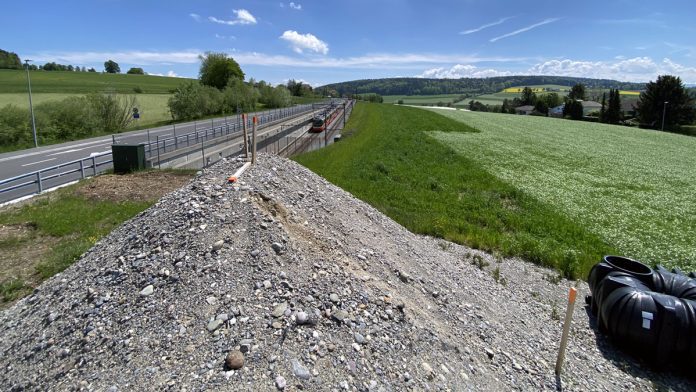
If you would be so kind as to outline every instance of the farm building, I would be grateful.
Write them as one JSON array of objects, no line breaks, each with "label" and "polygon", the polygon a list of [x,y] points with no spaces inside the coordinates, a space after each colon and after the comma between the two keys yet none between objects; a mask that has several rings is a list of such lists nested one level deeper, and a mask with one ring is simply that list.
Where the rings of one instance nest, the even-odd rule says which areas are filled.
[{"label": "farm building", "polygon": [[534,106],[528,105],[523,105],[525,106],[520,106],[515,108],[516,115],[517,114],[524,115],[528,115],[532,113],[534,110]]},{"label": "farm building", "polygon": [[599,102],[593,101],[581,101],[583,108],[583,115],[587,115],[592,112],[596,112],[600,111],[602,106]]},{"label": "farm building", "polygon": [[554,117],[563,117],[563,112],[565,105],[566,104],[562,104],[560,105],[549,109],[549,116]]}]

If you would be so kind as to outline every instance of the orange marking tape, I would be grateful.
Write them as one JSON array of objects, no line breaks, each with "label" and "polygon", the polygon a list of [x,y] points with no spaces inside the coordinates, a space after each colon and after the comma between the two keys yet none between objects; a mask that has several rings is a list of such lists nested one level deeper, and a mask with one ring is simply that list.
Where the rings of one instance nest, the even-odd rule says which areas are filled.
[{"label": "orange marking tape", "polygon": [[577,289],[575,288],[570,288],[569,297],[569,301],[570,303],[574,303],[576,299],[577,293]]}]

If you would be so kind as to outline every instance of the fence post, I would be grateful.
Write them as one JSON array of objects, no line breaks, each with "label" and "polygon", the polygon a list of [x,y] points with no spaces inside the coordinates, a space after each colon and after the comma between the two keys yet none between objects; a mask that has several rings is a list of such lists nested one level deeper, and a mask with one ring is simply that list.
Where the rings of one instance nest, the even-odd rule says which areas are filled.
[{"label": "fence post", "polygon": [[151,158],[151,142],[150,135],[150,131],[148,128],[147,132],[148,144],[148,152]]},{"label": "fence post", "polygon": [[85,178],[84,165],[84,161],[82,160],[80,160],[80,167],[81,175],[81,179],[83,179]]},{"label": "fence post", "polygon": [[116,144],[115,135],[112,134],[112,144]]},{"label": "fence post", "polygon": [[37,193],[41,193],[43,190],[41,175],[41,172],[39,171],[37,171],[37,178],[38,190],[39,192]]},{"label": "fence post", "polygon": [[161,169],[160,151],[159,144],[159,134],[157,137],[157,153],[158,165],[158,169]]},{"label": "fence post", "polygon": [[204,143],[205,142],[201,141],[201,145],[202,161],[202,168],[204,168],[206,167],[205,160]]},{"label": "fence post", "polygon": [[176,128],[174,123],[173,128],[173,132],[175,140],[175,149],[178,149],[178,139],[176,133]]},{"label": "fence post", "polygon": [[96,157],[92,157],[91,160],[92,158],[93,171],[95,177],[97,174],[97,168],[96,161]]}]

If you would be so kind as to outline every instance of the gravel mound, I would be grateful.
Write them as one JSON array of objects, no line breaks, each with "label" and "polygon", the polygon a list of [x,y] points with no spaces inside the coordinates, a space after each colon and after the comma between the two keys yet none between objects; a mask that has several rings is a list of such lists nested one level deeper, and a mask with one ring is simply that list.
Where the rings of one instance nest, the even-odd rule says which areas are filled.
[{"label": "gravel mound", "polygon": [[[693,389],[693,382],[670,373],[655,373],[612,348],[596,330],[580,300],[575,311],[563,376],[558,380],[553,372],[568,288],[576,283],[553,279],[553,272],[518,260],[497,260],[490,255],[436,239],[412,234],[381,213],[290,160],[262,155],[258,164],[247,171],[236,185],[225,181],[242,163],[223,160],[101,240],[69,269],[45,282],[31,295],[0,315],[0,390],[91,390],[120,391],[143,390],[308,390],[312,391],[491,390],[614,390]],[[580,297],[588,293],[587,285],[579,282]]]}]

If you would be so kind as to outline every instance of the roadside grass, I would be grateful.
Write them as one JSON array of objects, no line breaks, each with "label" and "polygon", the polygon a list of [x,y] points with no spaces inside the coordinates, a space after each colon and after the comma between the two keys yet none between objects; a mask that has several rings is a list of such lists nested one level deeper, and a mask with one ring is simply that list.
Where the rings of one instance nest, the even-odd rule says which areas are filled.
[{"label": "roadside grass", "polygon": [[696,270],[696,205],[694,197],[696,193],[696,139],[688,136],[622,126],[540,117],[461,111],[437,111],[440,115],[457,120],[482,132],[475,134],[434,131],[432,136],[461,155],[467,157],[515,188],[561,212],[614,247],[621,254],[652,264],[657,263],[690,271]]},{"label": "roadside grass", "polygon": [[[147,191],[153,194],[146,200],[118,200],[110,199],[109,190],[113,189],[113,184],[109,182],[102,186],[105,190],[102,198],[96,197],[95,192],[101,192],[98,187],[94,190],[94,180],[100,180],[100,176],[55,191],[28,201],[20,206],[8,206],[0,211],[0,227],[24,227],[21,235],[0,236],[0,257],[3,270],[0,274],[0,296],[2,300],[0,308],[6,303],[21,297],[28,293],[42,281],[62,271],[73,263],[99,240],[121,224],[151,206],[165,191]],[[164,170],[139,172],[132,175],[141,176],[151,173],[159,177],[169,175],[191,177],[196,170]],[[129,181],[129,175],[112,177],[112,181]],[[157,177],[149,180],[152,187],[157,187]]]},{"label": "roadside grass", "polygon": [[517,256],[539,264],[556,268],[569,278],[584,276],[602,255],[612,253],[614,248],[548,204],[539,201],[529,194],[498,178],[475,160],[450,148],[449,144],[439,142],[430,135],[434,130],[443,134],[476,136],[479,131],[465,124],[426,110],[380,104],[357,103],[346,128],[356,130],[345,134],[342,142],[296,157],[297,161],[375,207],[413,232],[435,236],[480,249],[508,256]]},{"label": "roadside grass", "polygon": [[[48,71],[30,71],[32,93],[84,94],[94,92],[114,91],[125,94],[133,94],[136,87],[146,94],[169,94],[180,85],[192,79],[168,77],[149,75],[111,74],[103,73]],[[9,70],[1,69],[0,74],[0,86],[2,86],[2,93],[27,93],[27,85],[26,72],[22,70]]]}]

